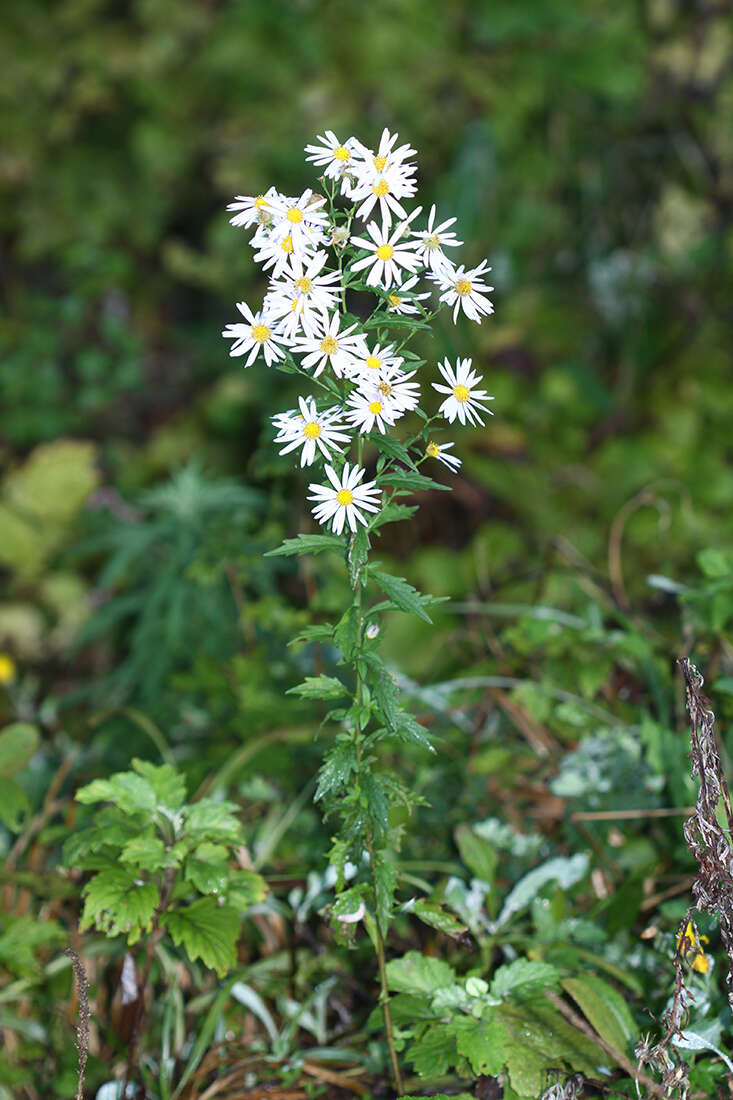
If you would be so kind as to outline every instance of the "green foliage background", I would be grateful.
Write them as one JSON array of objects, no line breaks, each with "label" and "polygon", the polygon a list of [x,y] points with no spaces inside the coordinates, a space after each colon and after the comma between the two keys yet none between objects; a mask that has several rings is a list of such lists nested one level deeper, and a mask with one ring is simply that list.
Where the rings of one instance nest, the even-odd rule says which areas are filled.
[{"label": "green foliage background", "polygon": [[[410,844],[413,860],[456,860],[449,829],[492,815],[545,834],[552,851],[571,852],[589,844],[568,819],[573,810],[688,805],[695,792],[687,776],[684,716],[673,660],[687,651],[710,676],[726,742],[733,689],[733,659],[725,635],[733,618],[730,309],[733,194],[733,25],[725,7],[710,0],[372,0],[237,0],[5,0],[0,31],[0,571],[0,649],[17,664],[17,679],[0,699],[0,718],[35,722],[43,742],[12,813],[37,811],[62,761],[75,756],[68,788],[120,768],[162,741],[195,786],[216,778],[225,794],[252,805],[250,836],[258,867],[305,874],[324,854],[327,838],[297,779],[316,774],[314,705],[283,693],[305,675],[328,673],[332,655],[283,647],[309,616],[343,605],[343,589],[319,559],[307,575],[261,556],[284,536],[310,529],[301,477],[272,451],[268,416],[292,403],[283,378],[229,360],[220,333],[238,299],[256,303],[264,290],[244,235],[229,226],[224,207],[233,194],[309,186],[302,147],[326,128],[373,143],[385,125],[418,149],[421,203],[457,217],[468,261],[491,257],[496,315],[480,326],[439,327],[428,357],[470,353],[495,399],[491,424],[458,443],[465,462],[452,494],[424,494],[416,521],[381,547],[385,561],[423,590],[450,597],[430,628],[405,618],[387,631],[384,653],[446,743],[436,763],[414,752],[414,788],[428,800]],[[642,910],[642,886],[648,876],[690,873],[677,820],[625,828],[610,903],[595,907],[617,965],[638,951],[642,925],[654,915],[669,934],[677,917]],[[663,1004],[669,979],[660,962],[670,944],[646,966],[645,1003]],[[73,1095],[73,1057],[59,1054],[51,1069],[60,1095]],[[63,1051],[63,1034],[50,1016],[27,1042]],[[40,861],[56,867],[62,830],[50,820]],[[73,924],[76,904],[62,891],[53,920]],[[547,918],[535,913],[535,936],[551,940]],[[468,675],[477,686],[456,696],[452,680]],[[591,841],[606,850],[609,829],[591,827]],[[283,825],[277,806],[290,798],[294,815]]]}]

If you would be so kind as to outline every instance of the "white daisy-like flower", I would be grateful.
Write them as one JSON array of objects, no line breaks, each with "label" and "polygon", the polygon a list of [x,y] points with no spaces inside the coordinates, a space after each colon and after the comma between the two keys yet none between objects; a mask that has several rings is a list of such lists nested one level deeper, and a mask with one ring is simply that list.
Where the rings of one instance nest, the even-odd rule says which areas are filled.
[{"label": "white daisy-like flower", "polygon": [[356,155],[354,165],[355,174],[361,179],[376,179],[383,173],[397,169],[406,176],[414,175],[416,169],[416,165],[405,164],[407,157],[415,155],[417,151],[406,144],[394,148],[398,138],[398,133],[392,134],[385,128],[382,133],[377,153],[365,146],[361,142],[355,141],[355,147]]},{"label": "white daisy-like flower", "polygon": [[355,273],[370,268],[365,280],[368,286],[379,284],[388,289],[394,282],[401,283],[403,269],[412,274],[422,264],[416,253],[416,241],[401,240],[405,231],[406,225],[421,211],[419,206],[409,217],[406,222],[400,223],[390,234],[390,226],[384,222],[380,230],[376,222],[370,222],[366,228],[371,240],[360,237],[351,237],[351,244],[368,251],[369,255],[351,264],[350,270]]},{"label": "white daisy-like flower", "polygon": [[269,317],[261,311],[254,314],[245,302],[237,303],[237,308],[246,319],[246,323],[228,324],[222,333],[223,338],[235,340],[229,353],[233,358],[250,353],[244,367],[251,366],[261,349],[267,366],[284,358],[285,353],[281,345],[286,343],[284,337],[276,332]]},{"label": "white daisy-like flower", "polygon": [[418,240],[418,255],[425,266],[436,272],[451,262],[442,250],[446,247],[452,248],[460,245],[464,242],[456,240],[455,233],[447,231],[449,227],[455,223],[457,219],[453,217],[434,227],[436,208],[434,204],[431,208],[426,231],[414,231],[411,235]]},{"label": "white daisy-like flower", "polygon": [[405,358],[394,354],[394,345],[390,344],[383,348],[378,343],[372,348],[365,347],[365,353],[363,357],[356,359],[349,373],[349,377],[354,381],[363,380],[367,382],[375,382],[380,372],[387,369],[399,371]]},{"label": "white daisy-like flower", "polygon": [[300,467],[313,464],[317,448],[327,459],[331,459],[331,450],[341,451],[340,443],[349,443],[351,437],[342,430],[346,426],[339,420],[340,409],[336,406],[318,413],[315,399],[310,396],[306,398],[299,397],[299,414],[294,411],[272,418],[279,430],[274,442],[286,444],[279,452],[281,456],[302,446]]},{"label": "white daisy-like flower", "polygon": [[269,209],[272,214],[271,237],[278,242],[289,237],[292,243],[294,253],[301,253],[326,242],[327,216],[323,209],[325,198],[314,195],[311,189],[307,189],[297,198],[279,197],[271,201]]},{"label": "white daisy-like flower", "polygon": [[481,323],[481,315],[490,315],[493,311],[493,305],[485,295],[494,288],[486,284],[482,277],[486,271],[491,270],[487,265],[487,261],[483,261],[478,267],[466,270],[463,265],[457,268],[448,265],[436,271],[431,277],[438,285],[441,291],[440,300],[454,307],[453,319],[455,324],[460,308],[471,320]]},{"label": "white daisy-like flower", "polygon": [[462,464],[462,460],[456,456],[448,453],[456,444],[452,442],[438,444],[431,440],[428,442],[425,453],[429,457],[434,458],[443,464],[453,472],[459,469]]},{"label": "white daisy-like flower", "polygon": [[235,217],[230,218],[230,223],[235,226],[247,228],[255,224],[262,225],[270,221],[270,201],[282,198],[273,185],[265,193],[255,196],[249,196],[237,195],[233,201],[227,205],[227,211],[236,211]]},{"label": "white daisy-like flower", "polygon": [[356,331],[357,327],[355,323],[340,331],[340,314],[336,311],[330,319],[326,313],[320,315],[313,335],[304,337],[296,341],[292,350],[303,355],[302,366],[305,369],[315,368],[313,377],[318,377],[329,363],[337,377],[348,375],[353,366],[354,360],[363,356],[365,347],[365,337]]},{"label": "white daisy-like flower", "polygon": [[311,256],[304,257],[291,254],[283,270],[280,282],[273,279],[262,306],[274,318],[281,318],[279,329],[290,338],[294,338],[301,326],[308,333],[313,333],[319,315],[336,307],[342,287],[340,273],[336,271],[320,274],[329,256],[325,251],[320,251]]},{"label": "white daisy-like flower", "polygon": [[346,419],[363,434],[370,432],[376,427],[381,434],[386,434],[387,427],[393,427],[397,419],[403,415],[403,411],[390,406],[386,399],[375,386],[354,391],[347,399]]},{"label": "white daisy-like flower", "polygon": [[262,265],[264,271],[272,267],[272,278],[278,278],[286,268],[294,251],[293,241],[290,235],[278,240],[268,232],[263,234],[258,230],[253,236],[250,243],[257,250],[254,255],[254,260]]},{"label": "white daisy-like flower", "polygon": [[365,473],[365,469],[345,463],[340,476],[336,472],[331,465],[325,465],[325,472],[330,485],[309,484],[311,492],[309,499],[317,502],[312,511],[315,518],[322,525],[331,524],[333,533],[340,535],[347,521],[351,531],[356,532],[357,523],[366,526],[368,521],[362,512],[378,512],[380,492],[373,480],[360,485]]},{"label": "white daisy-like flower", "polygon": [[493,399],[485,390],[476,388],[482,380],[482,376],[471,370],[472,359],[458,359],[454,369],[446,358],[443,364],[438,364],[439,371],[449,386],[431,383],[437,391],[448,395],[441,405],[439,411],[452,424],[457,417],[461,424],[465,424],[467,420],[472,424],[485,424],[479,413],[487,413],[493,415],[484,403]]},{"label": "white daisy-like flower", "polygon": [[321,144],[310,144],[305,147],[306,161],[324,169],[323,173],[328,179],[342,179],[342,193],[348,194],[350,187],[350,182],[345,175],[350,169],[353,156],[358,145],[357,140],[353,137],[348,138],[345,142],[341,143],[332,130],[326,130],[324,135],[319,135],[317,139]]},{"label": "white daisy-like flower", "polygon": [[430,292],[415,293],[414,289],[418,283],[418,277],[415,275],[400,285],[399,293],[393,292],[389,294],[387,308],[389,312],[405,315],[421,313],[421,309],[413,303],[430,298]]},{"label": "white daisy-like flower", "polygon": [[419,384],[409,381],[415,376],[415,371],[407,373],[393,368],[383,368],[378,373],[372,384],[386,410],[391,414],[402,416],[404,412],[417,408],[419,401],[420,391]]}]

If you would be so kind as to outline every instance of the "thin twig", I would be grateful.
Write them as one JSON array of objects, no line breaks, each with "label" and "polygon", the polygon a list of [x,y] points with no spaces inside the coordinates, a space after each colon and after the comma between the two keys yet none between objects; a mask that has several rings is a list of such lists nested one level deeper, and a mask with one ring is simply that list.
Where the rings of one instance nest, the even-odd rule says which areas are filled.
[{"label": "thin twig", "polygon": [[84,967],[78,954],[70,945],[64,952],[71,960],[76,982],[79,1005],[79,1021],[77,1026],[78,1078],[76,1100],[82,1100],[85,1070],[89,1047],[89,1025],[90,1015],[88,991],[88,980]]}]

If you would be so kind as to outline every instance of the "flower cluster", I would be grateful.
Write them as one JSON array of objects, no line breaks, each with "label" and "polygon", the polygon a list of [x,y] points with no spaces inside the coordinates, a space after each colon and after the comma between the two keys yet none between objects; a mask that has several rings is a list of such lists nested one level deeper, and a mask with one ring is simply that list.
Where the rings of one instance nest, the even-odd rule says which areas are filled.
[{"label": "flower cluster", "polygon": [[[444,399],[434,416],[421,409],[418,368],[424,365],[405,345],[443,307],[452,308],[455,324],[461,311],[476,324],[493,312],[485,280],[486,260],[473,269],[455,265],[452,254],[461,244],[452,228],[456,218],[439,219],[433,205],[424,228],[415,227],[423,207],[407,210],[404,204],[417,194],[415,150],[384,129],[376,152],[352,136],[342,143],[330,129],[306,148],[306,160],[320,169],[323,194],[307,189],[294,198],[272,188],[257,196],[238,196],[228,207],[233,225],[254,230],[250,243],[270,282],[261,307],[255,313],[245,301],[237,304],[242,320],[226,326],[222,335],[232,341],[230,355],[244,357],[247,368],[262,354],[266,365],[301,374],[321,390],[298,398],[298,407],[272,417],[281,454],[300,451],[300,467],[323,461],[326,482],[309,485],[314,517],[338,535],[347,527],[353,532],[381,508],[378,479],[366,481],[362,460],[365,435],[387,456],[380,468],[416,469],[426,459],[436,459],[454,473],[461,465],[451,442],[435,442],[430,429],[436,420],[483,426],[489,398],[469,358],[436,365],[442,380],[431,385]],[[416,410],[421,420],[416,434],[401,439],[399,451],[381,444],[405,415]],[[366,319],[347,312],[347,291],[368,291],[377,296],[377,305]],[[430,312],[424,303],[431,297],[433,285],[438,303]],[[355,461],[346,461],[344,452],[354,446]],[[365,223],[362,230],[355,232],[354,221]],[[427,290],[419,287],[420,277],[427,279]]]}]

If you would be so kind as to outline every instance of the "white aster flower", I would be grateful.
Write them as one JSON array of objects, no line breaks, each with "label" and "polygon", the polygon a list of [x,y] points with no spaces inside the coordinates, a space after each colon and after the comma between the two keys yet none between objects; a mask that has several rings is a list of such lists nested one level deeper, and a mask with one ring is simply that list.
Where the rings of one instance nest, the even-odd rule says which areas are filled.
[{"label": "white aster flower", "polygon": [[442,250],[446,247],[455,247],[460,245],[464,242],[456,240],[455,232],[447,232],[448,228],[456,222],[457,218],[451,218],[434,227],[436,208],[434,204],[430,211],[427,229],[423,231],[413,232],[411,235],[418,240],[418,254],[422,260],[424,265],[436,272],[451,262]]},{"label": "white aster flower", "polygon": [[458,417],[461,424],[465,424],[467,419],[471,424],[485,424],[479,413],[492,413],[483,403],[491,400],[486,391],[475,387],[482,381],[482,376],[471,370],[472,359],[458,359],[454,369],[445,358],[444,364],[438,364],[439,371],[449,386],[431,383],[437,391],[448,395],[440,407],[439,412],[451,423]]},{"label": "white aster flower", "polygon": [[261,311],[254,315],[246,302],[237,303],[237,307],[248,323],[236,323],[227,325],[222,334],[223,338],[235,340],[229,353],[233,358],[250,353],[245,366],[249,367],[262,349],[267,366],[283,358],[285,353],[281,346],[286,342],[283,336],[275,332],[269,317]]},{"label": "white aster flower", "polygon": [[351,437],[341,429],[346,426],[339,420],[340,411],[337,406],[318,413],[315,399],[311,396],[306,398],[299,397],[299,413],[280,414],[272,418],[279,430],[274,442],[286,444],[279,452],[280,456],[302,446],[300,467],[312,464],[316,456],[316,447],[327,459],[331,459],[331,449],[341,452],[340,443],[349,443]]},{"label": "white aster flower", "polygon": [[418,276],[413,276],[400,285],[398,294],[394,292],[388,295],[388,311],[402,315],[417,314],[421,312],[420,307],[414,305],[415,302],[429,298],[431,292],[415,293],[414,289],[418,283]]},{"label": "white aster flower", "polygon": [[379,372],[387,369],[399,371],[405,358],[394,354],[394,345],[390,344],[382,348],[379,343],[372,348],[365,347],[363,356],[355,360],[348,376],[355,381],[363,380],[369,382],[375,382]]},{"label": "white aster flower", "polygon": [[425,453],[429,457],[436,459],[454,472],[461,466],[462,460],[456,456],[448,453],[456,444],[452,442],[438,444],[431,440],[428,442]]},{"label": "white aster flower", "polygon": [[250,243],[257,250],[254,255],[254,260],[262,265],[264,271],[272,267],[272,277],[277,278],[281,275],[287,266],[290,258],[294,251],[293,241],[289,234],[283,238],[279,239],[275,238],[270,232],[262,233],[258,230],[253,236]]},{"label": "white aster flower", "polygon": [[302,366],[306,370],[315,367],[314,377],[318,377],[329,363],[338,378],[349,373],[353,366],[354,359],[362,356],[365,345],[364,335],[356,332],[357,324],[355,323],[340,331],[340,314],[336,311],[330,320],[327,314],[321,314],[313,335],[301,338],[294,345],[292,351],[303,355]]},{"label": "white aster flower", "polygon": [[385,128],[381,135],[379,147],[376,153],[358,141],[355,142],[356,154],[354,169],[357,175],[363,179],[376,179],[383,173],[397,169],[406,176],[413,175],[417,169],[415,165],[405,164],[407,157],[415,155],[417,151],[406,144],[394,148],[398,138],[398,133],[392,134]]},{"label": "white aster flower", "polygon": [[415,376],[415,371],[407,373],[393,368],[383,368],[378,372],[373,384],[374,388],[387,411],[394,416],[401,416],[405,412],[416,408],[419,402],[420,391],[419,384],[409,381]]},{"label": "white aster flower", "polygon": [[403,268],[412,274],[422,264],[415,252],[417,246],[415,242],[401,240],[407,224],[421,211],[419,206],[409,217],[406,222],[399,224],[394,231],[390,233],[390,225],[385,223],[379,228],[376,222],[370,222],[366,228],[371,240],[359,237],[351,237],[351,244],[368,251],[370,255],[351,264],[350,270],[355,273],[370,268],[366,278],[366,284],[370,286],[378,284],[388,289],[394,282],[401,283]]},{"label": "white aster flower", "polygon": [[481,315],[490,315],[493,311],[493,306],[485,294],[494,289],[483,281],[482,277],[485,272],[492,269],[487,267],[487,261],[483,261],[478,267],[466,270],[462,264],[459,268],[447,267],[438,270],[432,277],[441,290],[440,301],[445,302],[450,306],[455,305],[453,319],[455,324],[460,308],[471,320],[481,323]]},{"label": "white aster flower", "polygon": [[270,201],[282,198],[274,187],[270,187],[265,194],[254,196],[237,195],[233,201],[227,205],[227,211],[238,211],[229,221],[234,226],[247,228],[255,224],[262,225],[270,221]]},{"label": "white aster flower", "polygon": [[347,399],[346,419],[363,434],[370,432],[376,427],[381,434],[386,434],[387,427],[393,427],[397,419],[403,415],[403,411],[390,406],[384,397],[375,386],[354,391]]},{"label": "white aster flower", "polygon": [[342,287],[340,272],[320,273],[329,255],[324,251],[320,251],[311,256],[302,257],[292,253],[282,272],[280,281],[272,280],[270,287],[263,306],[272,317],[281,319],[280,328],[291,340],[301,326],[307,332],[312,334],[316,327],[318,316],[336,307]]},{"label": "white aster flower", "polygon": [[324,469],[330,485],[309,484],[312,493],[308,499],[318,502],[312,510],[314,516],[321,525],[331,524],[333,533],[340,535],[347,521],[351,531],[356,532],[357,522],[366,527],[367,521],[362,511],[379,512],[379,506],[376,501],[381,494],[374,481],[360,484],[366,470],[355,465],[351,467],[346,462],[340,476],[336,472],[329,464]]},{"label": "white aster flower", "polygon": [[292,252],[299,253],[310,250],[326,242],[327,216],[323,209],[325,198],[313,195],[312,189],[306,189],[299,198],[279,197],[271,201],[269,209],[272,214],[272,224],[270,232],[274,240],[279,241],[289,238],[292,243]]},{"label": "white aster flower", "polygon": [[324,135],[319,135],[317,139],[321,144],[310,144],[305,147],[306,161],[324,169],[323,175],[331,179],[342,179],[342,194],[348,194],[350,189],[350,181],[345,175],[350,169],[353,156],[358,144],[355,138],[351,137],[341,144],[333,131],[327,130]]}]

